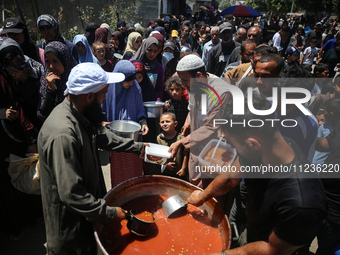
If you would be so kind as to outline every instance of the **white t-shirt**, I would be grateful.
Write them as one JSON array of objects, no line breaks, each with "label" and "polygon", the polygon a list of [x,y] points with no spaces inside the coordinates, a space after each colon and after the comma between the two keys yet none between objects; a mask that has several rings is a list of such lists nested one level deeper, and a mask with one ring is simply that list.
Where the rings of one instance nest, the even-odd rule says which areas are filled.
[{"label": "white t-shirt", "polygon": [[281,46],[281,36],[278,32],[276,33],[275,33],[272,39],[273,45],[274,47],[279,46]]},{"label": "white t-shirt", "polygon": [[316,47],[312,48],[310,46],[306,48],[303,53],[304,57],[303,62],[303,64],[311,65],[313,64],[313,60],[314,58],[317,54],[317,52],[318,52]]}]

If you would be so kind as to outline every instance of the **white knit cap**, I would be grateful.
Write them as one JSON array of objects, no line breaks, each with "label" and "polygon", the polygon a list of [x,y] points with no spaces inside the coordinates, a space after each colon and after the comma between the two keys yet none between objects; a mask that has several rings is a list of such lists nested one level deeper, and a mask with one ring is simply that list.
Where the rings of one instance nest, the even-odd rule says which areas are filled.
[{"label": "white knit cap", "polygon": [[150,38],[153,34],[157,34],[155,33],[162,34],[158,31],[152,31],[149,36]]},{"label": "white knit cap", "polygon": [[100,65],[95,63],[87,62],[85,63],[81,63],[75,66],[71,71],[69,75],[67,83],[66,82],[67,87],[64,93],[65,97],[68,94],[78,95],[83,94],[95,93],[99,91],[104,88],[108,84],[110,84],[123,81],[125,79],[125,75],[121,73],[112,73],[106,72],[102,69]]},{"label": "white knit cap", "polygon": [[181,59],[178,63],[177,66],[176,71],[188,71],[195,70],[199,68],[204,67],[205,65],[202,59],[196,55],[194,54],[189,54]]}]

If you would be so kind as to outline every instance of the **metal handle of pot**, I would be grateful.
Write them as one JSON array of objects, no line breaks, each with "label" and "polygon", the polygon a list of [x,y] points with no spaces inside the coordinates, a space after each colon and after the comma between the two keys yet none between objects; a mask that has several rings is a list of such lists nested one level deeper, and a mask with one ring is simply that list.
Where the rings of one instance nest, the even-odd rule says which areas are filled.
[{"label": "metal handle of pot", "polygon": [[128,221],[133,218],[133,214],[132,216],[131,212],[127,212],[125,215],[125,217]]}]

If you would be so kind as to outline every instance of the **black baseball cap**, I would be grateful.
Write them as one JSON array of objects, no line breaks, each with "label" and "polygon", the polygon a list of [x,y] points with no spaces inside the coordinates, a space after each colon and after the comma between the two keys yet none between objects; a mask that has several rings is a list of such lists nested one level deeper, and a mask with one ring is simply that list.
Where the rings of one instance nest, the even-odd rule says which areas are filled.
[{"label": "black baseball cap", "polygon": [[23,32],[23,31],[26,27],[23,21],[16,17],[10,17],[12,18],[8,18],[3,22],[4,27],[1,33],[1,34],[14,33],[19,33]]}]

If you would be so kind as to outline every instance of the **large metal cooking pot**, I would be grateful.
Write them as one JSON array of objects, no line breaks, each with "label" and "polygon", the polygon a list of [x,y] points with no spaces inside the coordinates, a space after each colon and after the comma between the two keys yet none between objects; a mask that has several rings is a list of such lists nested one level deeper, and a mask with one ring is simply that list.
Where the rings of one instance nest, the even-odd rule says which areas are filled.
[{"label": "large metal cooking pot", "polygon": [[144,102],[144,105],[146,109],[148,119],[149,118],[155,118],[160,117],[163,112],[163,108],[165,104],[164,102],[154,101],[147,101],[149,102]]},{"label": "large metal cooking pot", "polygon": [[137,142],[138,141],[139,131],[141,130],[141,126],[139,123],[129,120],[115,120],[114,122],[113,120],[109,126],[110,130],[117,135],[124,138],[128,138],[132,139]]},{"label": "large metal cooking pot", "polygon": [[[109,206],[120,206],[136,198],[152,195],[162,195],[169,196],[179,195],[182,199],[186,200],[194,190],[200,190],[199,188],[189,183],[176,178],[165,176],[160,176],[155,175],[151,176],[145,176],[133,178],[125,181],[116,186],[111,190],[107,194],[104,198]],[[220,231],[220,234],[224,249],[229,249],[231,241],[231,234],[229,222],[222,209],[218,205],[216,199],[210,199],[201,206],[200,208],[207,213],[209,218],[218,223],[218,227]],[[102,243],[103,239],[102,233],[105,233],[105,225],[97,223],[95,226],[95,236],[98,247],[98,254],[109,255]]]}]

